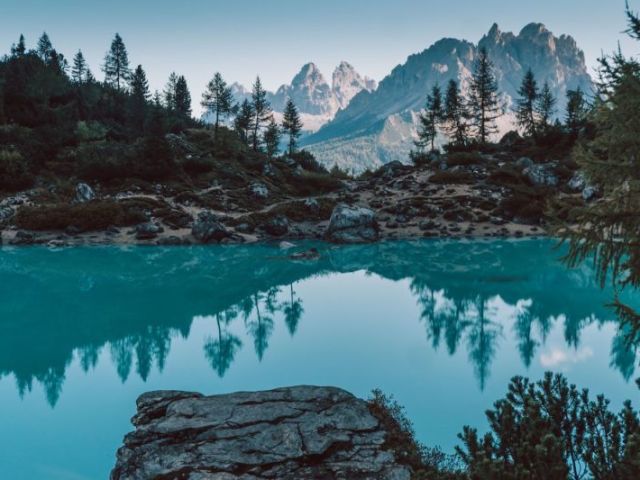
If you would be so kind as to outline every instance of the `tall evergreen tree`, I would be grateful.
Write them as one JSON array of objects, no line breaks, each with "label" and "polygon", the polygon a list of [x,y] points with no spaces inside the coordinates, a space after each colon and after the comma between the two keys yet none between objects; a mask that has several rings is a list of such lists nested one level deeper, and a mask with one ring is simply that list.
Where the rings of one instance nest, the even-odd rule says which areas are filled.
[{"label": "tall evergreen tree", "polygon": [[175,98],[178,79],[178,75],[173,71],[169,76],[167,83],[163,91],[164,103],[167,109],[173,111],[176,107],[176,103]]},{"label": "tall evergreen tree", "polygon": [[289,137],[288,148],[289,155],[292,155],[295,151],[298,136],[300,136],[303,125],[298,112],[297,108],[291,98],[289,98],[286,104],[283,116],[282,126],[283,130]]},{"label": "tall evergreen tree", "polygon": [[115,87],[119,91],[124,88],[130,77],[130,71],[127,51],[124,43],[120,35],[117,32],[111,44],[109,52],[105,55],[105,62],[103,68],[105,75],[105,82]]},{"label": "tall evergreen tree", "polygon": [[135,130],[140,133],[144,131],[147,107],[147,103],[150,97],[150,94],[148,82],[146,75],[141,65],[139,64],[131,76],[130,87],[131,90],[129,116],[132,125]]},{"label": "tall evergreen tree", "polygon": [[252,140],[252,146],[254,151],[258,151],[260,147],[260,135],[261,129],[266,122],[270,120],[272,113],[271,105],[266,98],[266,92],[263,88],[261,82],[260,77],[257,77],[255,82],[253,85],[252,98],[252,102],[254,114]]},{"label": "tall evergreen tree", "polygon": [[17,57],[19,57],[25,55],[26,51],[25,37],[21,33],[18,43],[13,45],[11,51],[12,56]]},{"label": "tall evergreen tree", "polygon": [[263,136],[263,140],[265,145],[265,150],[268,157],[271,158],[275,157],[279,151],[279,145],[281,137],[281,133],[279,125],[277,124],[272,116],[270,121],[266,128]]},{"label": "tall evergreen tree", "polygon": [[47,33],[43,31],[43,33],[39,39],[37,44],[36,51],[39,57],[45,62],[49,62],[51,54],[53,50],[52,43]]},{"label": "tall evergreen tree", "polygon": [[427,96],[425,111],[421,113],[419,118],[418,139],[414,144],[422,150],[430,145],[431,151],[435,150],[435,142],[438,131],[438,127],[444,118],[444,113],[441,90],[438,85],[433,85],[431,92]]},{"label": "tall evergreen tree", "polygon": [[251,132],[253,131],[254,111],[252,103],[245,99],[240,107],[234,122],[234,127],[240,138],[245,144],[249,144]]},{"label": "tall evergreen tree", "polygon": [[565,120],[565,124],[568,131],[573,135],[577,135],[581,127],[583,127],[585,123],[587,115],[587,104],[584,93],[580,87],[575,90],[567,90],[567,108]]},{"label": "tall evergreen tree", "polygon": [[72,79],[75,83],[80,84],[85,83],[88,70],[87,64],[81,50],[79,50],[74,57],[72,70],[71,73]]},{"label": "tall evergreen tree", "polygon": [[489,58],[485,47],[480,49],[478,58],[475,63],[474,71],[471,79],[469,104],[471,111],[471,117],[473,121],[479,141],[483,144],[487,142],[489,136],[497,132],[497,128],[494,121],[503,114],[498,102],[498,87],[493,64]]},{"label": "tall evergreen tree", "polygon": [[216,72],[212,80],[209,81],[203,94],[201,104],[207,111],[214,115],[214,125],[216,134],[219,127],[220,121],[232,112],[233,108],[233,97],[231,89],[224,80],[220,73]]},{"label": "tall evergreen tree", "polygon": [[551,91],[549,83],[545,82],[538,99],[536,103],[536,112],[538,116],[539,124],[541,130],[544,131],[548,130],[549,126],[551,125],[551,121],[556,111],[555,106],[557,102]]},{"label": "tall evergreen tree", "polygon": [[450,79],[445,96],[444,107],[444,121],[446,131],[452,142],[459,145],[463,145],[467,143],[468,135],[468,119],[469,115],[467,107],[464,100],[460,94],[459,84],[454,80]]},{"label": "tall evergreen tree", "polygon": [[536,106],[540,95],[536,80],[532,70],[529,68],[524,77],[521,85],[518,91],[520,97],[517,101],[516,113],[518,124],[523,130],[525,134],[532,137],[536,135],[537,120],[536,117]]},{"label": "tall evergreen tree", "polygon": [[181,75],[177,79],[175,87],[174,104],[174,110],[180,118],[186,119],[191,118],[191,97],[185,77]]}]

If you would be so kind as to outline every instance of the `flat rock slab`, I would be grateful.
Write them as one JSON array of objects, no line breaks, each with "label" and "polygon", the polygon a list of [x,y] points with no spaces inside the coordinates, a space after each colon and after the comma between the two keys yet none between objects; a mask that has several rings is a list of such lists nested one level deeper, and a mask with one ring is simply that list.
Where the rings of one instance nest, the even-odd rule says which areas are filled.
[{"label": "flat rock slab", "polygon": [[137,414],[131,419],[136,429],[125,437],[123,446],[117,451],[117,463],[111,474],[111,480],[183,479],[188,480],[255,480],[262,479],[285,480],[317,479],[372,480],[410,480],[411,472],[407,467],[397,464],[393,452],[385,447],[386,433],[378,420],[370,412],[366,402],[341,389],[330,387],[299,386],[268,391],[211,396],[175,391],[160,391],[143,394],[137,401]]}]

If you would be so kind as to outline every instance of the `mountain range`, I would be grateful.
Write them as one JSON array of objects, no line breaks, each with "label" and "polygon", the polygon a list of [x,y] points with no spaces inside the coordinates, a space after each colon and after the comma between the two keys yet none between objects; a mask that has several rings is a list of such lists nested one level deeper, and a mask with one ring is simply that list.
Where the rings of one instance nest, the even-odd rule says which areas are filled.
[{"label": "mountain range", "polygon": [[[529,23],[517,34],[501,31],[496,23],[476,44],[463,40],[445,37],[419,53],[409,56],[403,64],[397,66],[377,85],[375,81],[360,75],[348,62],[342,62],[333,72],[331,85],[327,82],[314,63],[305,64],[289,85],[283,85],[274,93],[269,93],[268,98],[278,119],[288,98],[292,98],[300,111],[306,133],[301,144],[327,166],[337,165],[356,174],[366,169],[374,169],[392,160],[409,161],[409,151],[413,148],[419,112],[423,108],[427,92],[437,83],[444,88],[450,79],[458,80],[463,94],[468,91],[475,61],[481,48],[485,48],[494,66],[505,115],[498,120],[499,136],[514,128],[513,108],[522,79],[527,69],[531,68],[540,86],[546,81],[557,99],[557,117],[563,117],[566,104],[566,90],[579,87],[588,93],[593,92],[593,82],[587,70],[584,54],[572,37],[567,35],[556,36],[541,23]],[[231,86],[237,102],[250,97],[250,91],[237,83]]]}]

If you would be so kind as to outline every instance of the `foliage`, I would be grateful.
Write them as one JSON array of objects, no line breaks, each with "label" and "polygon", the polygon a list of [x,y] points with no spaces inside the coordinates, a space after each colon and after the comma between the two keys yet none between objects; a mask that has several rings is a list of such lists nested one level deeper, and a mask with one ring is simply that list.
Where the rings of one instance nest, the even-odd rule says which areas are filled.
[{"label": "foliage", "polygon": [[130,73],[128,55],[124,42],[120,35],[116,33],[111,45],[110,49],[106,55],[103,68],[105,75],[105,82],[113,86],[119,91],[125,86],[130,77]]},{"label": "foliage", "polygon": [[203,92],[201,104],[207,111],[213,114],[215,119],[214,124],[216,133],[219,127],[220,121],[233,112],[233,97],[231,89],[224,80],[221,74],[216,72],[212,80],[208,83],[205,91]]},{"label": "foliage", "polygon": [[285,107],[283,118],[282,126],[284,133],[288,135],[289,139],[288,148],[290,157],[295,151],[297,139],[300,136],[303,125],[296,107],[293,101],[289,99]]},{"label": "foliage", "polygon": [[526,134],[532,137],[536,135],[537,129],[536,106],[540,95],[533,71],[529,69],[524,77],[518,93],[520,97],[517,102],[516,112],[518,124]]},{"label": "foliage", "polygon": [[563,479],[580,480],[587,477],[599,480],[621,480],[638,478],[640,474],[640,419],[637,412],[632,409],[630,402],[626,402],[622,411],[617,416],[608,410],[609,402],[601,396],[592,401],[586,390],[579,391],[574,385],[570,385],[562,375],[547,373],[542,381],[535,383],[521,377],[515,377],[510,383],[506,397],[496,402],[493,409],[486,412],[491,432],[481,437],[475,428],[465,427],[459,437],[464,445],[456,449],[468,470],[468,475],[474,479]]},{"label": "foliage", "polygon": [[421,112],[419,116],[418,140],[414,142],[420,151],[422,151],[429,146],[431,151],[435,150],[435,142],[438,132],[438,126],[444,121],[445,113],[442,101],[442,94],[439,85],[434,85],[431,91],[427,96],[427,98],[424,112]]},{"label": "foliage", "polygon": [[22,156],[18,151],[5,149],[0,151],[0,191],[12,192],[21,190],[30,187],[33,182],[32,178],[27,170],[26,165]]},{"label": "foliage", "polygon": [[494,66],[489,58],[487,50],[484,47],[480,49],[478,58],[475,64],[470,87],[470,95],[469,102],[472,124],[475,127],[478,139],[482,144],[486,143],[490,135],[497,132],[497,128],[494,121],[502,115],[502,110],[498,102],[497,92],[498,88],[494,70]]}]

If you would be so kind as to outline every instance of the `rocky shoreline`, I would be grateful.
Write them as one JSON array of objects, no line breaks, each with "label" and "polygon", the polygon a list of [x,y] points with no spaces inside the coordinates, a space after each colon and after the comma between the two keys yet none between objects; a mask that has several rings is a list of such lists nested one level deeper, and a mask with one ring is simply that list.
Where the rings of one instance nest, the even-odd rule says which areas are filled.
[{"label": "rocky shoreline", "polygon": [[123,446],[117,451],[117,462],[111,474],[111,480],[138,480],[156,478],[195,480],[257,480],[264,479],[297,480],[310,478],[357,480],[410,480],[411,468],[399,462],[393,449],[387,443],[388,432],[382,419],[376,416],[368,403],[343,390],[332,387],[298,386],[267,391],[210,396],[187,392],[161,391],[143,394],[137,401],[137,414],[131,419],[136,430],[126,435]]},{"label": "rocky shoreline", "polygon": [[248,183],[243,187],[230,188],[216,184],[196,190],[178,190],[167,184],[135,185],[126,190],[78,183],[64,202],[51,203],[50,197],[60,198],[59,193],[34,189],[0,199],[0,239],[4,245],[46,245],[54,247],[84,245],[176,245],[250,243],[270,241],[323,240],[338,243],[354,243],[424,238],[476,238],[541,236],[546,234],[544,212],[550,199],[562,199],[569,207],[591,200],[598,193],[576,172],[572,173],[560,164],[546,163],[538,164],[525,157],[508,163],[498,155],[473,154],[432,160],[428,165],[408,166],[394,161],[365,178],[341,180],[339,189],[307,196],[284,195],[265,179]]}]

